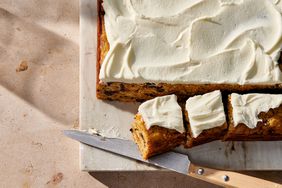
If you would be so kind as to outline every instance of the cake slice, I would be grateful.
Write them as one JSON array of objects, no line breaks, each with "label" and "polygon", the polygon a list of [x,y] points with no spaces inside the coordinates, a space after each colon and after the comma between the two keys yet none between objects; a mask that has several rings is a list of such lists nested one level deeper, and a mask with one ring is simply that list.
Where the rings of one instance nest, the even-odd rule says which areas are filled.
[{"label": "cake slice", "polygon": [[183,144],[185,141],[185,129],[183,123],[182,109],[177,102],[177,97],[174,95],[167,95],[169,96],[158,97],[145,102],[139,106],[138,113],[135,117],[132,127],[131,131],[133,135],[133,139],[138,146],[143,158],[147,159],[152,156],[158,154],[168,151],[179,145]]},{"label": "cake slice", "polygon": [[227,128],[226,118],[223,105],[221,93],[218,89],[217,91],[212,92],[202,95],[195,96],[190,98],[186,101],[185,112],[185,121],[187,125],[188,132],[187,133],[187,138],[186,147],[192,147],[201,144],[221,139],[225,133]]},{"label": "cake slice", "polygon": [[282,140],[282,94],[257,94],[257,93],[241,95],[233,93],[234,94],[229,95],[228,108],[228,112],[229,126],[228,131],[224,139],[227,140],[259,140],[263,141],[272,140]]}]

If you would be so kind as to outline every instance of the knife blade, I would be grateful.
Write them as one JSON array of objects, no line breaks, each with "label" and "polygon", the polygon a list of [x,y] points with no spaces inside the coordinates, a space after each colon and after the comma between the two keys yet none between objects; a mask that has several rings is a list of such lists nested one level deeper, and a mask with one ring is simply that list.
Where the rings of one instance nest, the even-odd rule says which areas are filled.
[{"label": "knife blade", "polygon": [[75,130],[66,130],[62,132],[68,137],[90,146],[106,151],[117,154],[122,156],[140,161],[148,164],[152,164],[156,166],[164,168],[183,174],[205,181],[221,186],[228,187],[241,187],[256,188],[262,186],[266,188],[269,187],[277,187],[282,186],[278,183],[272,182],[243,174],[236,172],[227,171],[208,168],[199,166],[191,163],[187,155],[182,154],[171,151],[152,157],[148,160],[144,160],[141,156],[136,145],[133,141],[120,139],[116,138],[107,138],[97,135]]},{"label": "knife blade", "polygon": [[147,163],[152,164],[156,166],[172,170],[179,173],[186,174],[188,173],[188,169],[190,164],[190,160],[189,160],[187,155],[182,154],[174,152],[167,152],[163,154],[152,157],[146,161],[142,158],[136,145],[133,141],[114,138],[107,138],[97,135],[79,131],[75,130],[66,130],[62,132],[67,136],[80,142],[91,146],[97,148],[111,152],[126,157],[130,158]]}]

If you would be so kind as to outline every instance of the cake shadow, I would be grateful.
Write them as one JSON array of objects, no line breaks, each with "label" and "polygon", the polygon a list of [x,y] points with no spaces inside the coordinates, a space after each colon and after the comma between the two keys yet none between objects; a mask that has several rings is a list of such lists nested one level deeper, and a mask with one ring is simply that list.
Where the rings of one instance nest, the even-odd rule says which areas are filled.
[{"label": "cake shadow", "polygon": [[123,102],[115,101],[102,101],[105,103],[112,106],[117,109],[128,112],[134,115],[138,112],[138,108],[141,103],[136,102],[132,103]]},{"label": "cake shadow", "polygon": [[[78,56],[79,48],[77,44],[66,38],[36,23],[27,21],[29,19],[24,19],[0,7],[0,14],[5,15],[0,18],[1,25],[0,54],[1,65],[0,78],[0,85],[19,97],[52,119],[65,124],[72,124],[76,120],[78,115],[79,81],[78,71],[79,67],[79,61]],[[37,20],[41,16],[37,15]],[[23,14],[21,11],[19,14]]]}]

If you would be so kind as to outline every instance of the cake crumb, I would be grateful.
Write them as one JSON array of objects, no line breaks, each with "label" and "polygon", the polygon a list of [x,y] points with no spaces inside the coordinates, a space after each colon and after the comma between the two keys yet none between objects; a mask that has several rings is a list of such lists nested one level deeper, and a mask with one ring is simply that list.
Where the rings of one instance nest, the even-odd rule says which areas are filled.
[{"label": "cake crumb", "polygon": [[39,142],[32,141],[32,143],[31,144],[39,147],[42,148],[43,144]]},{"label": "cake crumb", "polygon": [[63,178],[63,173],[60,172],[58,173],[54,175],[53,175],[52,179],[47,182],[46,184],[51,184],[55,185],[61,182]]},{"label": "cake crumb", "polygon": [[23,185],[23,188],[30,188],[30,184],[27,182],[26,181]]},{"label": "cake crumb", "polygon": [[22,171],[24,174],[28,175],[32,175],[32,174],[34,170],[33,164],[30,162],[29,163]]},{"label": "cake crumb", "polygon": [[16,72],[20,72],[25,71],[28,69],[28,65],[27,61],[22,61],[16,70]]},{"label": "cake crumb", "polygon": [[76,129],[80,128],[79,127],[79,121],[80,120],[76,119],[73,124],[73,128]]}]

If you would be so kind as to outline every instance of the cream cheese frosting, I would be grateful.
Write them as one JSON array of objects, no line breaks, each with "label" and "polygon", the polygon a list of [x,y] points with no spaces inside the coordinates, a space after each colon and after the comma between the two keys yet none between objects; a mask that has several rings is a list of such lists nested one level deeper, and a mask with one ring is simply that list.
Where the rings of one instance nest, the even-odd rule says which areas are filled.
[{"label": "cream cheese frosting", "polygon": [[212,92],[202,95],[195,96],[190,98],[186,101],[186,110],[188,113],[188,117],[191,131],[194,138],[198,137],[203,131],[209,129],[221,126],[226,122],[226,118],[223,105],[222,100],[221,92],[219,90]]},{"label": "cream cheese frosting", "polygon": [[161,83],[188,83],[192,84],[205,83],[254,84],[268,84],[281,83],[282,78],[278,63],[282,42],[281,38],[282,34],[281,2],[276,0],[173,0],[121,0],[117,1],[103,0],[103,6],[105,13],[105,26],[110,48],[102,64],[99,77],[102,82],[144,83],[148,82]]},{"label": "cream cheese frosting", "polygon": [[178,103],[177,102],[177,96],[175,95],[166,95],[168,96],[159,97],[149,100],[143,103],[139,106],[138,112],[142,117],[146,125],[146,129],[150,129],[150,127],[155,125],[158,126],[170,129],[173,129],[181,133],[185,133],[185,129],[183,123],[182,110]]},{"label": "cream cheese frosting", "polygon": [[233,112],[233,120],[235,128],[239,123],[242,123],[252,129],[257,127],[257,123],[261,121],[258,116],[260,112],[266,112],[270,110],[279,107],[282,103],[282,95],[276,94],[257,94],[257,93],[241,95],[233,93],[232,95],[231,93],[231,103]]}]

